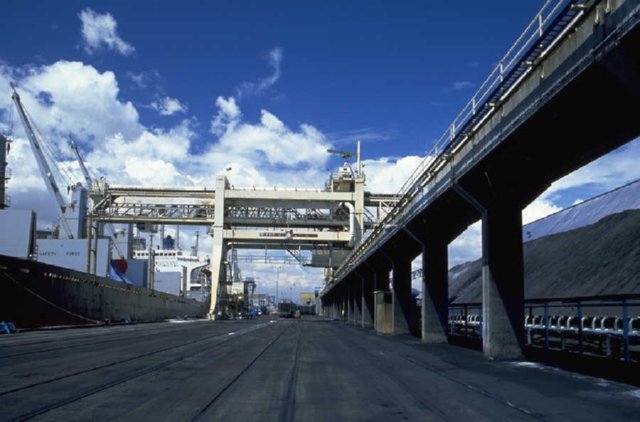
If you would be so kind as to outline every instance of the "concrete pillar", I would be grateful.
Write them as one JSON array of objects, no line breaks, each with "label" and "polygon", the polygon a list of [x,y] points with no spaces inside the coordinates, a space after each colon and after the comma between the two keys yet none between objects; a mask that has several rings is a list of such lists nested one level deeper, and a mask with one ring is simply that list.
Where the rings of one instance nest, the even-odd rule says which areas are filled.
[{"label": "concrete pillar", "polygon": [[342,300],[341,298],[342,308],[341,313],[343,322],[348,322],[349,316],[348,290],[345,287],[342,292]]},{"label": "concrete pillar", "polygon": [[392,330],[391,318],[387,318],[387,315],[391,313],[390,309],[386,312],[384,295],[380,295],[379,292],[387,292],[390,296],[390,267],[383,267],[381,268],[376,268],[373,272],[374,292],[378,292],[378,297],[374,296],[374,329],[378,332],[391,334]]},{"label": "concrete pillar", "polygon": [[373,280],[364,276],[361,279],[361,307],[362,315],[361,324],[363,328],[368,329],[373,328],[374,316],[374,298],[373,294],[374,290],[373,285]]},{"label": "concrete pillar", "polygon": [[356,325],[356,317],[355,294],[355,288],[351,281],[350,282],[350,287],[349,285],[347,292],[348,290],[347,299],[348,297],[349,314],[348,323],[352,325]]},{"label": "concrete pillar", "polygon": [[422,258],[423,277],[422,282],[422,312],[421,335],[423,343],[447,343],[448,313],[448,245],[446,241],[440,239],[436,236],[427,235],[424,241],[425,249]]},{"label": "concrete pillar", "polygon": [[508,199],[503,203],[494,205],[486,210],[483,220],[483,239],[485,255],[483,259],[482,277],[483,283],[483,301],[482,305],[483,317],[482,325],[483,343],[484,356],[491,359],[519,359],[523,358],[524,332],[523,320],[524,310],[524,281],[522,235],[522,220],[520,208],[507,203]]},{"label": "concrete pillar", "polygon": [[[210,264],[211,275],[210,306],[208,314],[210,319],[215,319],[218,312],[222,310],[218,306],[218,295],[220,282],[224,282],[224,260],[226,256],[226,248],[225,241],[223,236],[224,230],[225,202],[224,204],[225,190],[229,188],[229,183],[225,176],[216,176],[216,190],[217,194],[215,200],[214,223],[212,229],[213,242],[212,243],[212,252]],[[224,284],[221,288],[225,289]],[[222,292],[223,296],[226,291]]]},{"label": "concrete pillar", "polygon": [[407,259],[399,259],[394,262],[393,275],[392,318],[393,334],[407,334],[411,332],[412,328],[412,322],[415,321],[414,308],[411,303],[412,299],[411,294],[411,260]]},{"label": "concrete pillar", "polygon": [[384,268],[375,272],[375,282],[376,284],[374,290],[385,291],[390,291],[389,285],[390,281],[390,268]]},{"label": "concrete pillar", "polygon": [[362,284],[360,276],[355,273],[352,281],[353,289],[354,317],[354,325],[361,327],[362,325]]}]

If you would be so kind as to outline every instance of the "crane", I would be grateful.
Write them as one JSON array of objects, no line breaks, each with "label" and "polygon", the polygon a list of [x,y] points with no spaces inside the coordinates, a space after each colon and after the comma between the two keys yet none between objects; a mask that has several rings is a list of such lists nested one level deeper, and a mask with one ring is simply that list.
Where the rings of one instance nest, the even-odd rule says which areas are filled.
[{"label": "crane", "polygon": [[[91,189],[92,183],[92,178],[89,172],[79,151],[79,149],[76,143],[72,141],[70,145],[76,156],[77,161],[85,179],[87,189]],[[113,240],[113,246],[120,257],[120,259],[124,259],[125,257],[116,240],[118,233],[112,223],[105,225],[109,231],[111,236]]]},{"label": "crane", "polygon": [[65,211],[68,206],[62,195],[51,170],[42,151],[41,145],[37,137],[32,124],[21,102],[20,97],[16,90],[15,84],[10,81],[10,85],[13,90],[12,98],[23,125],[36,159],[37,164],[45,182],[46,187],[54,197],[58,205],[56,209],[60,220],[60,224],[65,236],[70,239],[74,238],[73,233],[65,217]]},{"label": "crane", "polygon": [[92,181],[92,179],[84,162],[81,156],[76,143],[72,141],[71,144],[71,148],[74,152],[75,154],[81,170],[85,179],[87,189],[91,189]]},{"label": "crane", "polygon": [[354,153],[349,151],[345,151],[333,149],[327,149],[328,154],[329,153],[336,154],[340,155],[343,159],[347,159],[353,157]]},{"label": "crane", "polygon": [[[362,175],[362,167],[360,149],[360,141],[356,140],[357,149],[355,153],[356,157],[356,171],[358,175]],[[340,155],[344,159],[350,158],[354,156],[353,152],[334,149],[327,149],[327,152]]]}]

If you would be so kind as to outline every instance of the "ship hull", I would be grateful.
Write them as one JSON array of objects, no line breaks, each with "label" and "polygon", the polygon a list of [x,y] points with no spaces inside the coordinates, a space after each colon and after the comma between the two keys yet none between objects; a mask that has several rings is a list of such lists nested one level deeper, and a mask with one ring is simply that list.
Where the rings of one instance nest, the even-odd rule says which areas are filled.
[{"label": "ship hull", "polygon": [[18,328],[35,328],[47,326],[99,324],[124,321],[139,322],[150,322],[179,317],[204,317],[208,310],[208,303],[201,302],[114,281],[106,278],[34,261],[0,255],[0,320],[13,322]]}]

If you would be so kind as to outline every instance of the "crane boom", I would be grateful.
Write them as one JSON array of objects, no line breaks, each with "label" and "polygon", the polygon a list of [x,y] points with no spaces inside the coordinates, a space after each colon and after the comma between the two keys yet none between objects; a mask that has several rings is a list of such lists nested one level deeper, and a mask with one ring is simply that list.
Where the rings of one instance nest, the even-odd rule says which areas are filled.
[{"label": "crane boom", "polygon": [[327,152],[340,155],[343,159],[345,159],[353,157],[354,154],[352,152],[348,151],[339,150],[335,149],[327,149]]},{"label": "crane boom", "polygon": [[91,189],[92,181],[92,179],[87,169],[81,156],[78,148],[76,143],[75,142],[71,142],[71,147],[74,152],[75,152],[77,160],[86,182],[86,185],[87,189]]},{"label": "crane boom", "polygon": [[67,205],[61,194],[52,172],[42,152],[40,144],[35,134],[32,124],[27,116],[13,82],[10,82],[10,85],[13,90],[12,99],[15,105],[34,153],[35,158],[48,190],[54,197],[58,205],[57,212],[60,219],[60,224],[66,237],[72,239],[73,235],[70,227],[64,216]]}]

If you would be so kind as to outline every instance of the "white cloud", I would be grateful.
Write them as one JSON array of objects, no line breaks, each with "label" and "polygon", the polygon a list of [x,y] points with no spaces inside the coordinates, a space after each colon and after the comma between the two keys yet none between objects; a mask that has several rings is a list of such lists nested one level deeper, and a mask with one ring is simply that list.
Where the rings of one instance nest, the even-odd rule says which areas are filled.
[{"label": "white cloud", "polygon": [[[109,136],[117,133],[126,138],[136,138],[142,134],[144,129],[138,122],[139,117],[136,108],[129,102],[122,102],[117,99],[119,89],[114,74],[110,72],[101,73],[91,66],[78,62],[59,61],[48,66],[33,67],[19,71],[9,67],[0,67],[0,84],[8,87],[8,80],[16,80],[21,100],[45,141],[49,143],[56,159],[61,167],[78,168],[68,144],[73,138],[84,150],[100,143]],[[11,136],[15,139],[11,158],[14,177],[11,182],[11,191],[24,192],[30,189],[44,190],[44,183],[40,180],[39,173],[22,127],[8,97],[3,95],[0,99],[0,112],[6,120],[3,124],[14,127]],[[13,116],[13,121],[8,120],[8,116]],[[64,181],[58,180],[64,187]]]},{"label": "white cloud", "polygon": [[[555,182],[523,211],[523,225],[561,210],[563,208],[555,204],[570,190],[589,188],[592,193],[590,197],[608,191],[640,178],[640,169],[637,164],[640,156],[640,137],[560,179]],[[571,201],[572,206],[582,202],[585,198],[576,198]]]},{"label": "white cloud", "polygon": [[140,159],[136,157],[127,157],[124,163],[124,170],[130,179],[138,181],[140,184],[148,186],[166,186],[175,185],[176,179],[180,174],[176,169],[172,163],[157,159]]},{"label": "white cloud", "polygon": [[[542,194],[524,209],[522,215],[524,225],[552,214],[563,209],[558,204],[568,190],[582,189],[589,187],[594,195],[606,192],[640,178],[640,168],[637,164],[640,157],[640,137],[622,147],[604,156],[560,179],[555,182]],[[481,237],[480,224],[476,223],[452,242],[449,247],[450,258],[449,262],[451,266],[471,260],[478,259],[481,255]],[[582,199],[575,199],[572,204],[580,203]]]},{"label": "white cloud", "polygon": [[85,50],[88,54],[92,54],[104,46],[108,49],[115,51],[123,55],[130,55],[136,50],[132,45],[124,41],[117,33],[117,22],[110,13],[99,14],[88,7],[80,12],[78,16],[82,23],[82,27],[81,31]]},{"label": "white cloud", "polygon": [[402,158],[384,157],[373,160],[363,160],[364,168],[363,170],[366,176],[366,190],[378,193],[397,193],[404,183],[409,177],[424,158],[417,156],[407,156]]},{"label": "white cloud", "polygon": [[469,81],[457,81],[456,83],[455,81],[450,89],[456,91],[463,90],[473,87],[473,83]]},{"label": "white cloud", "polygon": [[390,141],[397,137],[396,131],[386,130],[382,130],[375,128],[361,128],[359,129],[355,129],[331,133],[327,134],[328,138],[337,145],[347,145],[352,146],[355,140],[360,140],[365,144],[369,144],[377,142]]},{"label": "white cloud", "polygon": [[151,107],[159,112],[162,116],[169,116],[178,113],[184,113],[188,110],[187,106],[183,104],[178,100],[174,98],[167,96],[157,101],[151,102]]},{"label": "white cloud", "polygon": [[211,124],[211,132],[218,136],[222,136],[225,132],[233,130],[239,121],[241,117],[240,109],[237,105],[234,97],[230,97],[226,99],[223,97],[218,97],[216,101],[216,105],[218,108],[218,113],[214,117]]},{"label": "white cloud", "polygon": [[249,96],[260,95],[276,83],[281,75],[280,67],[283,57],[283,50],[279,47],[275,47],[268,52],[268,63],[272,70],[272,74],[255,82],[243,82],[237,90],[236,94],[238,98]]},{"label": "white cloud", "polygon": [[542,197],[537,199],[527,206],[522,212],[522,222],[524,226],[529,223],[545,217],[559,211],[563,208],[552,203],[547,197]]},{"label": "white cloud", "polygon": [[148,87],[151,83],[160,79],[160,73],[156,70],[152,70],[150,71],[143,71],[138,73],[132,72],[127,72],[126,74],[127,78],[131,80],[138,88],[144,88]]},{"label": "white cloud", "polygon": [[[134,104],[121,98],[116,75],[109,71],[101,72],[81,62],[60,61],[49,65],[18,70],[5,65],[0,65],[0,86],[8,86],[8,80],[15,80],[25,106],[41,131],[51,142],[62,158],[60,163],[72,169],[78,168],[68,146],[69,139],[77,140],[87,163],[96,175],[104,175],[111,184],[186,185],[213,186],[215,176],[231,166],[227,174],[231,183],[237,186],[284,186],[321,187],[329,173],[325,170],[330,156],[326,151],[331,145],[324,133],[310,124],[301,124],[296,127],[289,126],[272,111],[263,110],[258,121],[247,121],[234,97],[216,99],[217,113],[212,118],[210,139],[199,139],[194,130],[194,121],[188,117],[169,128],[151,128],[143,124]],[[558,210],[557,196],[564,194],[566,190],[595,185],[603,192],[640,177],[640,168],[637,164],[640,153],[639,139],[553,184],[551,188],[524,211],[523,218],[527,222]],[[8,188],[16,206],[38,202],[41,209],[52,209],[52,201],[46,192],[20,124],[14,119],[14,142],[8,161],[14,173]],[[408,156],[364,160],[368,191],[395,194],[424,157]],[[452,264],[480,256],[479,230],[477,224],[449,247]],[[8,116],[15,115],[8,94],[0,97],[0,127],[10,127]],[[197,154],[190,152],[195,140],[207,146]],[[39,211],[39,216],[48,216],[54,213]],[[264,278],[273,269],[266,266]],[[309,283],[319,283],[320,274]]]},{"label": "white cloud", "polygon": [[613,189],[631,181],[640,178],[640,168],[638,165],[638,160],[640,156],[640,138],[635,140],[600,158],[553,183],[551,186],[543,195],[548,196],[559,193],[565,190],[581,186],[587,185],[601,189],[605,191]]},{"label": "white cloud", "polygon": [[136,73],[130,72],[126,74],[138,87],[142,88],[146,87],[145,73]]},{"label": "white cloud", "polygon": [[[6,66],[0,68],[0,83],[8,85],[8,80],[16,80],[23,103],[45,139],[49,140],[61,166],[76,168],[75,159],[68,146],[70,139],[76,140],[91,171],[96,175],[103,175],[110,183],[121,184],[172,185],[213,185],[215,176],[229,166],[228,178],[235,186],[306,186],[321,187],[328,175],[326,167],[329,156],[325,150],[331,146],[322,132],[307,123],[291,129],[274,114],[262,109],[260,120],[256,122],[245,121],[234,97],[218,98],[216,102],[218,110],[212,122],[214,135],[202,153],[194,154],[189,152],[198,135],[193,131],[194,120],[188,118],[169,128],[150,128],[141,123],[139,113],[131,102],[119,99],[119,86],[113,72],[99,72],[94,67],[78,62],[60,61],[46,66],[32,67],[21,72]],[[11,190],[25,192],[38,188],[43,193],[44,188],[20,123],[14,119],[14,150],[12,154],[14,177],[11,182]],[[9,99],[2,96],[0,100],[0,125],[9,127],[8,116],[16,116]],[[50,206],[50,201],[44,194],[42,201]],[[78,172],[76,180],[82,180]]]},{"label": "white cloud", "polygon": [[449,258],[449,268],[459,264],[477,259],[481,257],[482,253],[481,226],[481,222],[478,221],[470,226],[454,240],[450,243],[448,248]]},{"label": "white cloud", "polygon": [[266,110],[262,110],[260,121],[256,123],[243,122],[243,117],[234,97],[224,98],[218,96],[216,103],[218,110],[211,123],[211,132],[218,136],[218,143],[214,144],[207,150],[202,158],[202,163],[214,163],[219,168],[233,167],[230,176],[236,185],[277,185],[320,186],[326,177],[324,170],[329,155],[326,151],[330,146],[324,134],[311,125],[301,124],[297,130],[289,129],[277,116]]}]

